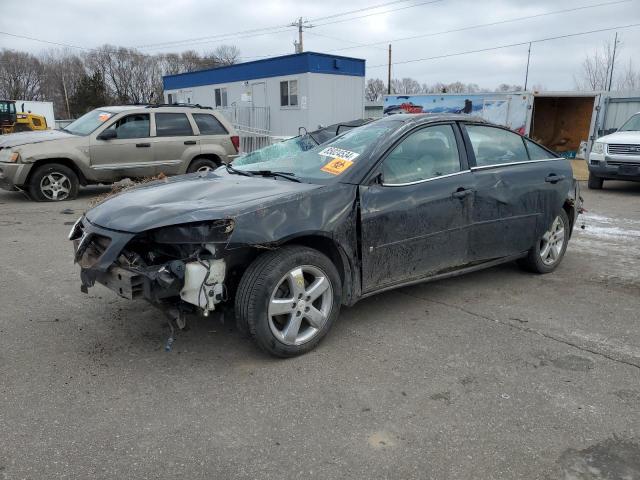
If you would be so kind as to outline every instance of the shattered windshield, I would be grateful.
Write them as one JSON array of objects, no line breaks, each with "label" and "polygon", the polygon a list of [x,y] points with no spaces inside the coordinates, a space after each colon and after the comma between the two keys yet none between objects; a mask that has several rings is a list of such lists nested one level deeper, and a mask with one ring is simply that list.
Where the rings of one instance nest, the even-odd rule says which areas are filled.
[{"label": "shattered windshield", "polygon": [[237,170],[248,172],[286,172],[304,181],[326,181],[337,178],[352,167],[384,138],[385,134],[397,127],[396,122],[375,122],[351,130],[332,140],[305,151],[292,145],[290,154],[288,151],[281,155],[274,155],[278,152],[277,148],[265,155],[260,155],[258,160],[254,162],[233,162],[233,167]]},{"label": "shattered windshield", "polygon": [[307,151],[317,146],[317,142],[308,134],[303,135],[288,139],[260,149],[242,156],[233,161],[233,166],[236,167],[269,161],[283,157],[295,155],[301,152]]},{"label": "shattered windshield", "polygon": [[96,109],[87,113],[64,128],[64,131],[77,135],[83,136],[88,135],[114,115],[112,112]]},{"label": "shattered windshield", "polygon": [[637,114],[633,116],[621,127],[619,131],[640,131],[640,114]]}]

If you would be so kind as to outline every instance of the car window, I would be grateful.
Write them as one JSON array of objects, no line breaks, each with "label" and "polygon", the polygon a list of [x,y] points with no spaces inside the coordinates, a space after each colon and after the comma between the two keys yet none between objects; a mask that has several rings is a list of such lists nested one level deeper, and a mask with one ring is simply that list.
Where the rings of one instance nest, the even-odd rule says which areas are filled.
[{"label": "car window", "polygon": [[522,138],[519,134],[499,128],[480,125],[465,125],[466,129],[468,133],[476,159],[476,166],[484,166],[517,162],[528,161],[529,159]]},{"label": "car window", "polygon": [[227,130],[224,127],[216,117],[210,114],[193,114],[193,117],[198,127],[200,134],[205,135],[224,135],[228,134]]},{"label": "car window", "polygon": [[400,184],[420,181],[461,171],[456,138],[451,125],[440,125],[425,128],[412,133],[398,144],[383,162],[383,179],[385,184]]},{"label": "car window", "polygon": [[532,141],[525,138],[525,141],[529,155],[530,160],[540,160],[545,159],[554,158],[554,155],[549,152]]},{"label": "car window", "polygon": [[155,113],[156,127],[156,134],[158,137],[179,136],[189,136],[193,135],[192,127],[185,113]]},{"label": "car window", "polygon": [[149,137],[150,133],[150,123],[149,114],[135,114],[133,115],[129,115],[120,119],[109,126],[106,130],[115,130],[117,134],[117,139],[125,139]]}]

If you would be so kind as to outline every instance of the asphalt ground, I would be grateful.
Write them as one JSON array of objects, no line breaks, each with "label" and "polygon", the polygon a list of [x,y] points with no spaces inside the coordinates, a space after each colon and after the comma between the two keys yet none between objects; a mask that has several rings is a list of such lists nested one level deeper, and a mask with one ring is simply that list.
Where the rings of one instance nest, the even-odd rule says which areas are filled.
[{"label": "asphalt ground", "polygon": [[582,216],[563,262],[556,272],[542,276],[525,273],[512,263],[454,279],[400,289],[367,299],[344,311],[333,329],[315,351],[298,358],[279,360],[268,357],[234,331],[233,321],[215,316],[192,321],[190,330],[179,335],[171,353],[163,351],[169,332],[162,315],[143,301],[129,302],[98,285],[83,295],[67,234],[71,224],[103,188],[84,189],[76,201],[52,204],[28,202],[20,193],[0,192],[0,479],[165,479],[292,479],[296,478],[375,479],[638,479],[640,474],[640,184],[605,181],[605,191],[582,190],[588,212]]}]

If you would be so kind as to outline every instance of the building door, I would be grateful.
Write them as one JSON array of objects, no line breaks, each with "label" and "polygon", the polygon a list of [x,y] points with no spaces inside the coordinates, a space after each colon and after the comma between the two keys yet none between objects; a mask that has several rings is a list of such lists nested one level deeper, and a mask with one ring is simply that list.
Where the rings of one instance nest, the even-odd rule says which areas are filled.
[{"label": "building door", "polygon": [[251,84],[252,98],[252,102],[254,107],[266,107],[267,104],[266,99],[266,82],[259,82]]}]

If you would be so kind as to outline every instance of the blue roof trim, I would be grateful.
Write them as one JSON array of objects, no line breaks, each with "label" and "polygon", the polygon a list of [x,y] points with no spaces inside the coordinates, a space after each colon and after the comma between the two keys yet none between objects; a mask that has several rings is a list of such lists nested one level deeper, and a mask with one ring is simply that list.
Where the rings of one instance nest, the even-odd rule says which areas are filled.
[{"label": "blue roof trim", "polygon": [[220,84],[278,76],[290,75],[310,72],[336,75],[365,76],[365,60],[361,59],[311,52],[302,53],[237,64],[224,67],[173,75],[163,76],[163,85],[165,90],[171,90],[206,85]]}]

